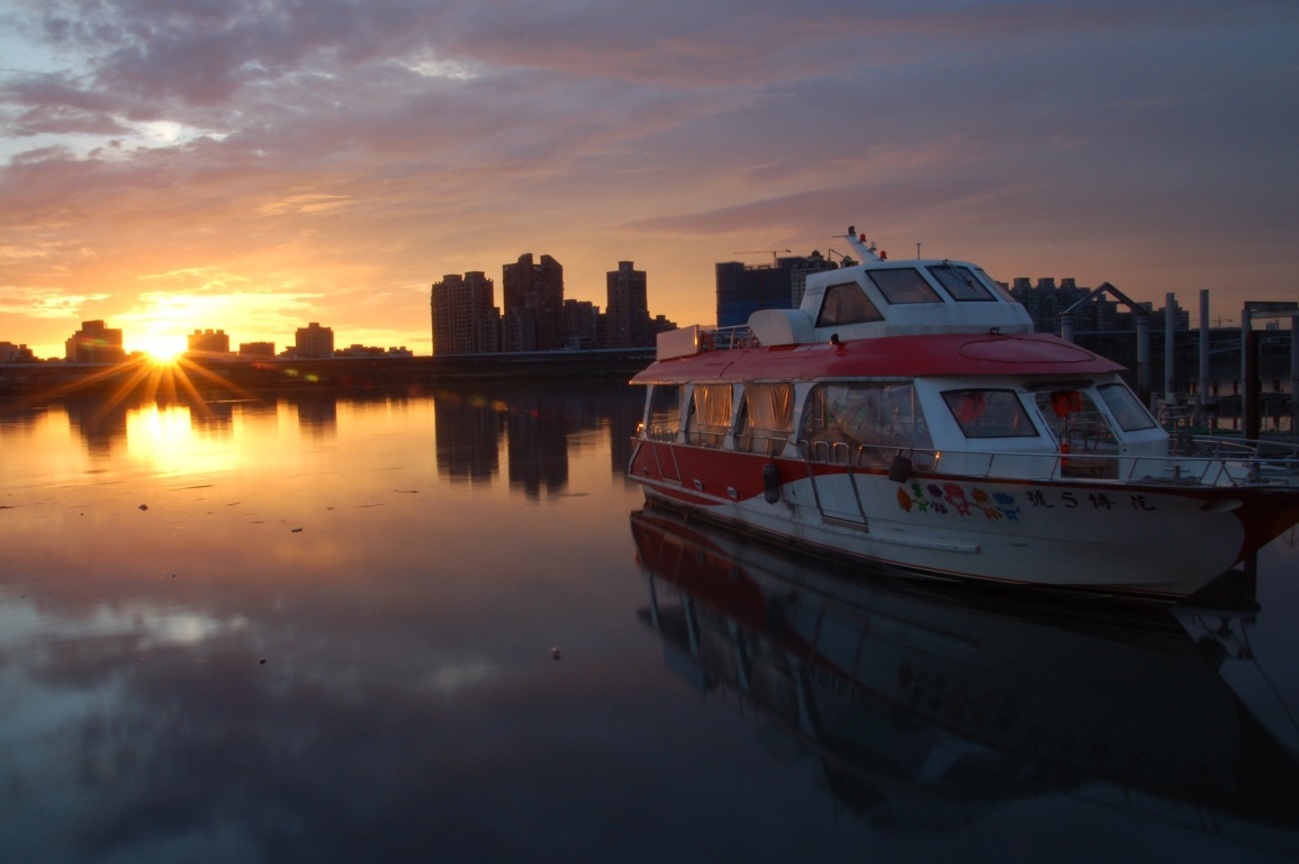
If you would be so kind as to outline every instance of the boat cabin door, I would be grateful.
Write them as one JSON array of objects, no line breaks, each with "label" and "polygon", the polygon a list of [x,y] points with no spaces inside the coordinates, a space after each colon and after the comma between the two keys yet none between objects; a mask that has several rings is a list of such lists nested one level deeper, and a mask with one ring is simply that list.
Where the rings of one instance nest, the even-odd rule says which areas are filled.
[{"label": "boat cabin door", "polygon": [[862,412],[861,395],[848,386],[821,383],[812,389],[805,404],[799,431],[798,448],[806,466],[816,505],[825,521],[865,528],[867,523],[860,485],[864,478],[861,469],[864,448],[851,436],[855,429],[856,417]]},{"label": "boat cabin door", "polygon": [[677,482],[681,482],[681,473],[672,444],[677,440],[681,429],[682,397],[682,387],[675,385],[658,384],[652,386],[647,397],[646,412],[644,420],[645,438],[644,446],[648,447],[655,466],[661,478]]}]

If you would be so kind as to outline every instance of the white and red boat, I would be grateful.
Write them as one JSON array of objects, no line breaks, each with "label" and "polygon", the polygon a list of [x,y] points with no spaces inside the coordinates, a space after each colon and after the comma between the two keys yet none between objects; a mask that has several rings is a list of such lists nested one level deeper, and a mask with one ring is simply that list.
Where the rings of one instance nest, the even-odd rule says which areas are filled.
[{"label": "white and red boat", "polygon": [[782,540],[804,550],[900,566],[929,574],[1116,594],[1176,599],[1193,593],[1299,522],[1299,464],[1293,452],[1273,456],[1237,441],[1228,448],[1203,438],[1196,452],[1182,452],[1121,378],[1121,366],[1053,335],[1035,333],[1025,309],[974,263],[938,259],[888,260],[851,227],[846,238],[863,263],[809,275],[800,308],[757,311],[738,335],[690,327],[659,335],[657,361],[632,379],[649,391],[628,470],[649,500]]}]

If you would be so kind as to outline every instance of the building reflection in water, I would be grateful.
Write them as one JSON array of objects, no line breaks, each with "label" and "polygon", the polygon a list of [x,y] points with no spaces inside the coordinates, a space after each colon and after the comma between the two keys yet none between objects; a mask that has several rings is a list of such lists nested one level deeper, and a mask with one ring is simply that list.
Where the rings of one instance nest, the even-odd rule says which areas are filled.
[{"label": "building reflection in water", "polygon": [[584,433],[601,432],[608,434],[613,455],[611,472],[622,473],[630,456],[630,439],[639,416],[642,393],[621,383],[602,383],[575,390],[572,384],[549,384],[480,386],[438,390],[433,394],[438,472],[453,479],[478,483],[498,476],[503,442],[507,462],[509,486],[530,499],[565,491],[569,482],[569,455]]},{"label": "building reflection in water", "polygon": [[89,454],[96,457],[106,457],[111,455],[114,443],[123,440],[126,435],[128,413],[137,406],[105,398],[78,397],[64,403],[70,428],[84,443]]},{"label": "building reflection in water", "polygon": [[488,482],[500,476],[502,456],[507,460],[509,487],[531,499],[564,491],[569,483],[569,454],[589,433],[607,435],[611,451],[611,473],[621,473],[630,457],[631,439],[640,416],[642,392],[617,381],[575,386],[570,383],[536,384],[480,384],[440,388],[430,393],[377,389],[356,394],[307,389],[224,398],[228,393],[208,401],[163,394],[133,397],[78,395],[49,400],[49,405],[11,407],[3,421],[11,427],[30,422],[52,410],[65,412],[70,428],[93,458],[112,456],[114,446],[130,438],[133,418],[146,411],[170,419],[169,428],[174,435],[178,411],[188,415],[179,421],[195,435],[211,443],[226,440],[237,449],[240,443],[230,440],[235,434],[265,434],[262,424],[239,424],[238,418],[262,418],[289,410],[303,436],[322,441],[337,437],[340,412],[376,405],[405,406],[423,399],[434,402],[433,430],[438,472],[453,481]]},{"label": "building reflection in water", "polygon": [[567,447],[568,435],[579,419],[563,394],[549,394],[537,392],[517,393],[510,402],[507,417],[507,443],[509,482],[511,487],[521,491],[528,499],[537,500],[543,491],[550,495],[562,491],[568,486],[568,460]]},{"label": "building reflection in water", "polygon": [[[1241,658],[1240,637],[1254,622],[1255,612],[1192,610],[1192,620],[1215,622],[1194,641],[1167,608],[1117,611],[1112,607],[1028,605],[1027,598],[895,577],[845,582],[828,566],[787,556],[726,532],[689,524],[649,508],[632,514],[632,531],[650,597],[640,616],[663,637],[668,664],[703,692],[787,734],[813,756],[833,797],[880,829],[950,832],[1008,802],[1051,794],[1228,834],[1235,829],[1247,840],[1299,852],[1299,760],[1262,725],[1219,674],[1223,658]],[[1216,632],[1230,644],[1205,650]]]},{"label": "building reflection in water", "polygon": [[472,483],[483,483],[496,477],[499,471],[499,441],[503,431],[503,404],[481,396],[448,390],[443,390],[434,395],[435,411],[435,438],[436,460],[439,473],[455,481],[468,481]]},{"label": "building reflection in water", "polygon": [[333,392],[306,390],[287,394],[286,399],[296,408],[299,426],[304,432],[315,438],[332,438],[337,432],[337,408],[338,400]]}]

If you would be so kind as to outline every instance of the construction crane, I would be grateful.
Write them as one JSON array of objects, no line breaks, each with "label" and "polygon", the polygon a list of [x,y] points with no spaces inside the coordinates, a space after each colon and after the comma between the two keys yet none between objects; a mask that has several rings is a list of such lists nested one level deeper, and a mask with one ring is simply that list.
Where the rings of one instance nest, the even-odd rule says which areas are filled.
[{"label": "construction crane", "polygon": [[771,254],[773,257],[773,266],[778,265],[778,255],[783,252],[787,254],[792,252],[790,249],[784,249],[782,250],[752,250],[735,252],[731,253],[735,255],[760,254]]}]

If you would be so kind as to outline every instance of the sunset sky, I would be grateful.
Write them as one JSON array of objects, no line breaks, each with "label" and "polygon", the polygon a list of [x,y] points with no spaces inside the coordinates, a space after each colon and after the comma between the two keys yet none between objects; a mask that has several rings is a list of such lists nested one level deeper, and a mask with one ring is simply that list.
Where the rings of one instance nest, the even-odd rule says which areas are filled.
[{"label": "sunset sky", "polygon": [[83,319],[123,329],[128,350],[211,326],[239,341],[291,342],[296,328],[314,320],[334,328],[337,342],[431,350],[428,289],[445,274],[481,269],[500,286],[501,267],[526,252],[551,255],[565,267],[566,296],[605,305],[605,273],[627,259],[648,273],[650,310],[683,324],[715,321],[715,261],[771,262],[770,250],[827,251],[852,223],[897,258],[923,254],[979,261],[996,279],[1070,277],[1091,286],[1107,281],[1160,307],[1168,290],[1195,313],[1199,289],[1212,289],[1213,316],[1238,323],[1242,300],[1299,300],[1299,4],[1291,0],[1077,0],[802,0],[579,2],[575,0],[0,0],[0,338],[55,357]]}]

